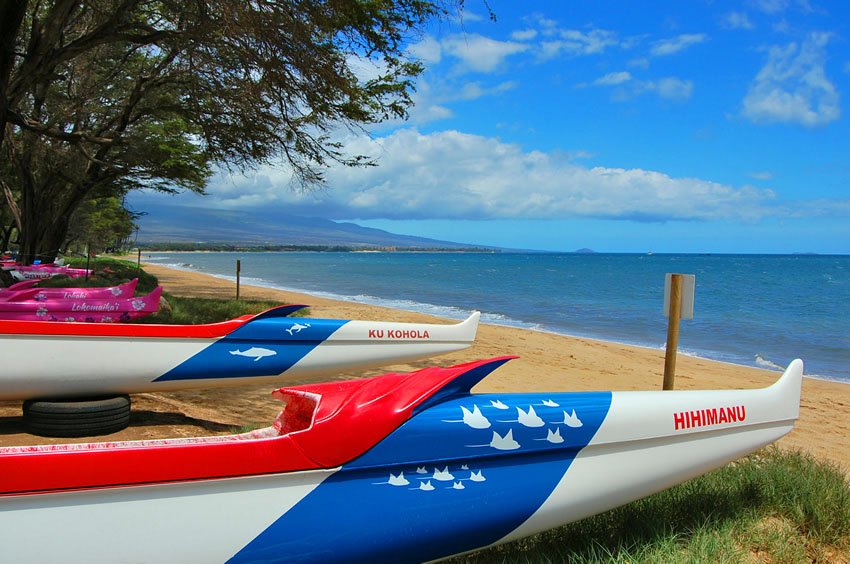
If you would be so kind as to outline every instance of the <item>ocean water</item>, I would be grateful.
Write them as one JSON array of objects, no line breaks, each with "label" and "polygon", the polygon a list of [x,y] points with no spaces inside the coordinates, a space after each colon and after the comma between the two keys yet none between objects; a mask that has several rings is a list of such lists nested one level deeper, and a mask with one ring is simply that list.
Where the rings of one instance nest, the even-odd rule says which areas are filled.
[{"label": "ocean water", "polygon": [[425,312],[461,320],[472,310],[480,310],[484,322],[522,327],[663,349],[666,339],[667,321],[662,312],[665,273],[674,272],[696,275],[694,320],[682,320],[679,346],[682,353],[744,365],[780,369],[797,356],[806,361],[806,374],[850,383],[850,256],[563,254],[512,253],[151,253],[150,261],[234,279],[236,260],[241,259],[241,280],[245,283]]}]

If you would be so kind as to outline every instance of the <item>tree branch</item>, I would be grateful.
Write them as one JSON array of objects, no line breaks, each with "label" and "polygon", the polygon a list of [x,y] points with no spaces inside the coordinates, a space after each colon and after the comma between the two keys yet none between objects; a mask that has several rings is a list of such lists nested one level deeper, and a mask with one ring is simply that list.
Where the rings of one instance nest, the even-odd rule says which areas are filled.
[{"label": "tree branch", "polygon": [[9,208],[14,218],[19,233],[22,229],[21,213],[16,201],[14,195],[9,187],[1,177],[0,179],[0,188],[2,188],[4,197]]},{"label": "tree branch", "polygon": [[111,145],[115,143],[115,139],[99,136],[92,135],[85,132],[67,132],[50,125],[26,117],[15,112],[9,111],[7,118],[8,122],[18,126],[23,129],[44,135],[56,139],[75,143],[84,142],[88,142],[100,145]]}]

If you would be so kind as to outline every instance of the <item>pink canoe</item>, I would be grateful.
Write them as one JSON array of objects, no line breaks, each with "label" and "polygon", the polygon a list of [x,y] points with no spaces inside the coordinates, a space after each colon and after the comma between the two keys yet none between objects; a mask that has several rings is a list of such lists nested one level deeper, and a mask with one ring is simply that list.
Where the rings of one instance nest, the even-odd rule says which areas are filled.
[{"label": "pink canoe", "polygon": [[123,284],[111,287],[61,288],[32,288],[38,280],[28,280],[0,290],[0,302],[13,302],[28,301],[45,302],[49,300],[70,300],[77,301],[97,299],[115,299],[132,298],[138,282],[137,278]]},{"label": "pink canoe", "polygon": [[47,299],[43,301],[10,301],[0,302],[0,319],[26,321],[58,321],[107,323],[127,321],[158,312],[162,288],[158,286],[148,295],[135,298],[93,299],[80,300],[68,299]]},{"label": "pink canoe", "polygon": [[40,279],[61,275],[67,276],[72,278],[85,276],[92,273],[82,268],[73,268],[65,266],[41,265],[31,265],[27,266],[17,265],[8,265],[1,268],[8,270],[13,277],[19,280]]}]

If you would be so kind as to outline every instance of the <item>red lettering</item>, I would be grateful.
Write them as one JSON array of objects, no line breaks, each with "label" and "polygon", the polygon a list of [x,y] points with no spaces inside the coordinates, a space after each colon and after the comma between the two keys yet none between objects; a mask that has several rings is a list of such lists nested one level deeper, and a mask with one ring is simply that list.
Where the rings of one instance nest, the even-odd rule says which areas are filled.
[{"label": "red lettering", "polygon": [[746,420],[746,409],[744,405],[739,406],[712,408],[686,412],[679,412],[673,414],[675,430],[688,429],[695,427],[709,426],[726,423],[743,422]]},{"label": "red lettering", "polygon": [[[390,339],[431,339],[428,330],[423,331],[415,329],[414,330],[388,329],[385,336]],[[369,333],[370,338],[384,338],[384,330],[370,330]]]},{"label": "red lettering", "polygon": [[691,413],[690,411],[691,426],[702,426],[703,424],[700,416],[700,412],[698,411],[692,411]]}]

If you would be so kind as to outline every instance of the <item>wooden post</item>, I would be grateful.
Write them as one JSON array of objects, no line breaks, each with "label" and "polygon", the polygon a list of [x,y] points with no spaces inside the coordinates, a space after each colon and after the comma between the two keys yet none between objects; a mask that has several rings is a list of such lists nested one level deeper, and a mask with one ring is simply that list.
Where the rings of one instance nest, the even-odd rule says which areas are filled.
[{"label": "wooden post", "polygon": [[673,390],[674,384],[680,320],[682,305],[682,294],[683,278],[681,274],[671,274],[669,318],[664,369],[663,384],[663,390]]},{"label": "wooden post", "polygon": [[236,265],[236,299],[239,300],[240,298],[240,279],[241,265],[241,261],[237,258]]},{"label": "wooden post", "polygon": [[91,250],[90,243],[87,242],[86,247],[86,253],[87,257],[86,266],[85,280],[88,281],[89,277],[89,269],[91,254]]}]

